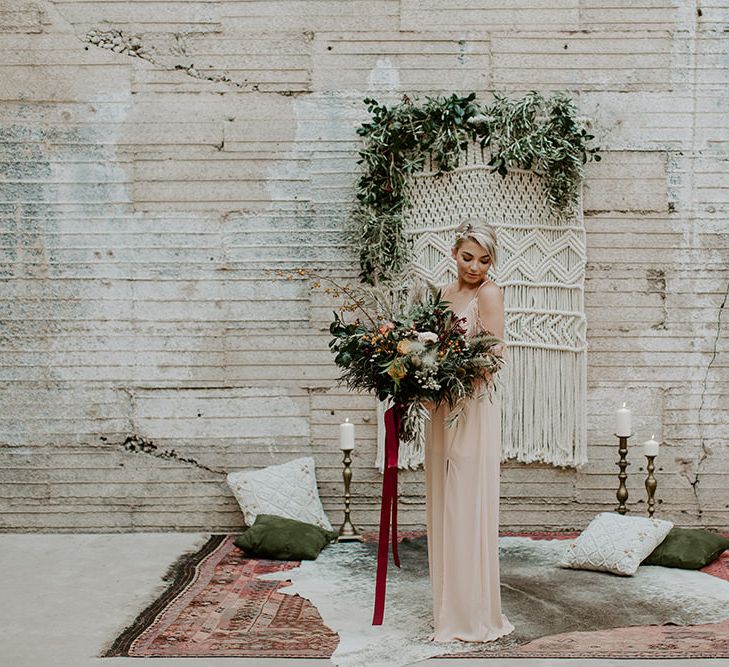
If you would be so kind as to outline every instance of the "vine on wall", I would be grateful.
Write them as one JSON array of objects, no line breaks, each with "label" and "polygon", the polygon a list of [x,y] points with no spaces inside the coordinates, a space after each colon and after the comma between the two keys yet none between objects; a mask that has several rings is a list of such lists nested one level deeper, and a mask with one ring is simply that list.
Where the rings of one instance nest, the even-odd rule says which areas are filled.
[{"label": "vine on wall", "polygon": [[599,148],[590,145],[595,136],[588,133],[585,120],[579,119],[571,98],[562,92],[547,98],[533,90],[520,100],[511,100],[496,93],[494,103],[483,108],[477,103],[475,95],[427,98],[421,103],[405,96],[399,104],[389,107],[370,98],[364,99],[372,120],[362,124],[357,131],[366,144],[359,154],[363,171],[357,186],[357,202],[352,215],[354,241],[359,257],[362,280],[369,283],[385,282],[404,268],[409,258],[409,246],[404,234],[402,212],[408,204],[405,187],[409,175],[422,170],[430,158],[441,173],[457,168],[462,150],[473,140],[489,148],[491,170],[505,176],[514,168],[532,170],[545,176],[548,202],[560,215],[570,215],[577,204],[586,161],[600,161]]}]

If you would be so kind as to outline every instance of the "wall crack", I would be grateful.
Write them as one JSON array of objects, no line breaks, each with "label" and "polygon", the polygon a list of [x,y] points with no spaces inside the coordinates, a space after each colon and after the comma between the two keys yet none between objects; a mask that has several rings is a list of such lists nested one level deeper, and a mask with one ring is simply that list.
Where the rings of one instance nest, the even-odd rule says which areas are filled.
[{"label": "wall crack", "polygon": [[[50,0],[49,5],[65,24],[74,31],[74,35],[85,47],[87,51],[91,45],[121,55],[147,61],[168,71],[178,70],[195,79],[224,84],[239,90],[258,92],[266,92],[285,97],[296,97],[308,94],[309,90],[301,89],[260,91],[260,83],[250,83],[246,78],[243,82],[235,81],[226,74],[203,74],[193,65],[173,64],[162,62],[155,58],[145,43],[144,36],[137,34],[127,34],[122,30],[113,28],[103,29],[89,29],[82,36],[76,33],[74,24],[64,14],[60,6],[54,0]],[[169,47],[169,53],[174,56],[187,56],[186,33],[172,33],[175,43]],[[304,35],[309,42],[313,40],[313,33],[305,32]]]},{"label": "wall crack", "polygon": [[664,269],[648,269],[646,278],[648,286],[647,293],[654,293],[659,295],[662,312],[660,321],[650,326],[652,330],[664,330],[668,328],[666,324],[668,316],[666,304],[666,277]]},{"label": "wall crack", "polygon": [[126,438],[120,446],[124,451],[136,454],[146,454],[160,459],[185,463],[200,469],[219,475],[227,475],[227,471],[215,469],[205,465],[192,458],[180,456],[174,449],[170,449],[160,450],[153,442],[138,435],[133,435]]},{"label": "wall crack", "polygon": [[[142,59],[167,70],[184,72],[188,76],[195,79],[217,83],[222,83],[240,90],[260,92],[260,83],[251,83],[246,79],[242,82],[235,81],[226,74],[204,74],[193,64],[188,65],[178,64],[173,65],[158,61],[145,47],[140,35],[127,35],[122,30],[114,29],[110,30],[89,30],[80,40],[85,43],[126,56]],[[171,55],[186,55],[186,47],[183,35],[178,33],[174,35],[176,42],[170,50]],[[288,90],[270,91],[283,96],[298,96],[306,91]]]},{"label": "wall crack", "polygon": [[701,447],[702,451],[696,466],[696,470],[693,482],[689,479],[691,484],[697,501],[699,516],[702,514],[701,502],[698,494],[698,487],[700,480],[701,466],[711,453],[711,449],[707,444],[704,435],[704,426],[703,415],[709,375],[712,367],[717,357],[719,342],[721,338],[722,322],[722,318],[729,296],[729,280],[727,282],[723,298],[718,310],[716,334],[713,343],[712,355],[706,367],[702,385],[700,404],[698,414],[698,424],[701,435]]}]

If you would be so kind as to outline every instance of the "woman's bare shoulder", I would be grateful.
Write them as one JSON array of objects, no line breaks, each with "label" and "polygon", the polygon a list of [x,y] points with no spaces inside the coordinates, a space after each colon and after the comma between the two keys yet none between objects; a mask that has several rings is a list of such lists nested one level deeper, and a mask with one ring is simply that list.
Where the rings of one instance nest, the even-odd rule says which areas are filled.
[{"label": "woman's bare shoulder", "polygon": [[485,280],[480,286],[478,290],[479,294],[501,295],[503,291],[501,287],[491,280]]},{"label": "woman's bare shoulder", "polygon": [[478,294],[478,300],[480,304],[487,305],[498,305],[503,303],[503,293],[502,288],[492,281],[488,280],[479,287]]}]

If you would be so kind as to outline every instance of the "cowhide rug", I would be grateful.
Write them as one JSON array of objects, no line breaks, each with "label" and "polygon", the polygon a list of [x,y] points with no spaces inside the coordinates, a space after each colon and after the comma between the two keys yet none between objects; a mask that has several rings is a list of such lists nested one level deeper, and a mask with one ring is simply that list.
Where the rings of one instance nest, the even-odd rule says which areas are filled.
[{"label": "cowhide rug", "polygon": [[310,600],[317,608],[326,624],[340,635],[340,642],[331,659],[335,664],[345,666],[403,665],[439,655],[478,654],[483,656],[519,647],[538,638],[576,631],[596,631],[627,626],[664,625],[691,625],[720,622],[729,618],[729,583],[705,573],[652,566],[641,566],[634,577],[625,577],[604,573],[560,568],[557,564],[571,540],[534,540],[523,537],[501,537],[499,541],[503,611],[515,627],[515,631],[497,641],[486,643],[434,643],[426,640],[432,629],[431,591],[428,576],[426,537],[403,541],[400,545],[401,569],[389,565],[385,617],[383,626],[371,626],[376,562],[376,543],[341,543],[328,546],[315,561],[306,561],[295,570],[267,575],[261,578],[292,580],[292,585],[281,590],[287,594],[298,594]]}]

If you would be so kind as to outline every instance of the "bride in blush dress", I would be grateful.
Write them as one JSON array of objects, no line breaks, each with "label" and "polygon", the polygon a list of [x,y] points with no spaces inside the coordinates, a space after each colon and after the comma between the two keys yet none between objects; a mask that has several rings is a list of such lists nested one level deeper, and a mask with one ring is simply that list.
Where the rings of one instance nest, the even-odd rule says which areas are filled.
[{"label": "bride in blush dress", "polygon": [[[429,568],[433,594],[434,641],[450,641],[489,642],[512,632],[515,628],[501,611],[500,580],[498,550],[501,437],[500,398],[496,394],[491,401],[488,396],[469,400],[455,425],[448,427],[448,405],[433,410],[426,429],[425,457],[426,503]],[[453,311],[465,320],[466,336],[487,331],[504,340],[503,296],[500,288],[487,277],[487,271],[496,261],[497,239],[493,228],[479,219],[466,220],[457,230],[452,253],[457,265],[458,279],[446,287],[443,296]]]}]

